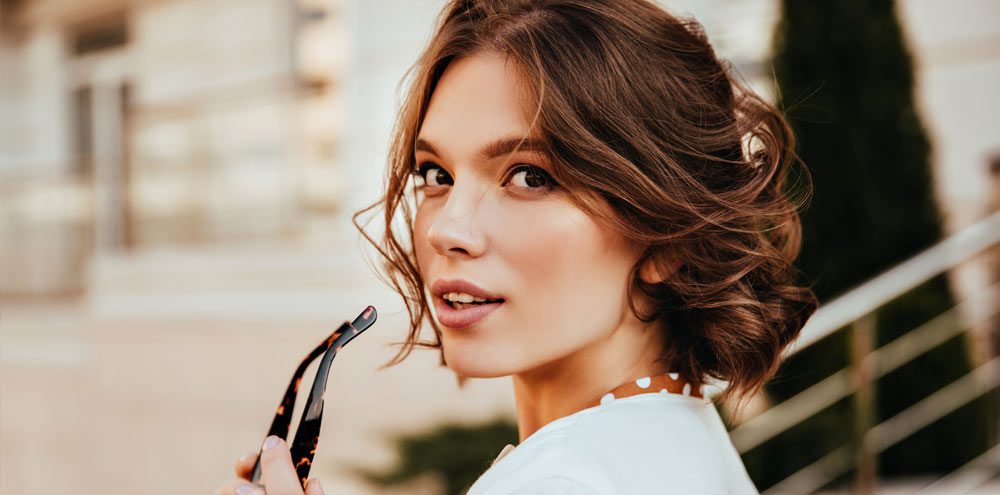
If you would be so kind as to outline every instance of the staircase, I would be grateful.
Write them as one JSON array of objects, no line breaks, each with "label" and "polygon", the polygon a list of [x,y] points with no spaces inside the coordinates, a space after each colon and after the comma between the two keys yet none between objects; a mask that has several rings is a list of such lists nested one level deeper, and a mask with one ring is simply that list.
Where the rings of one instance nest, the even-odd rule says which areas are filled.
[{"label": "staircase", "polygon": [[[739,453],[745,453],[846,397],[853,395],[857,420],[864,430],[857,441],[846,443],[767,490],[765,494],[813,494],[852,468],[858,472],[853,493],[914,493],[927,494],[1000,493],[1000,446],[995,447],[954,472],[915,488],[903,488],[896,483],[879,486],[875,471],[875,457],[884,450],[978,397],[991,392],[1000,385],[1000,357],[994,356],[964,376],[879,424],[871,424],[874,416],[874,381],[936,346],[997,314],[1000,309],[1000,284],[995,284],[880,348],[873,349],[876,315],[880,308],[899,296],[976,255],[1000,245],[1000,212],[996,212],[819,308],[803,329],[798,340],[784,353],[787,357],[836,332],[851,332],[851,364],[796,395],[746,420],[729,433]],[[975,315],[972,322],[966,315]]]}]

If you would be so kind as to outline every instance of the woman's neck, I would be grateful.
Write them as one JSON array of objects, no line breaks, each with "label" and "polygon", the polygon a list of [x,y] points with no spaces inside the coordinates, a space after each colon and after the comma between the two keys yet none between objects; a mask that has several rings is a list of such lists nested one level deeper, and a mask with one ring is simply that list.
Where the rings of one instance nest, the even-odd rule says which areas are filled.
[{"label": "woman's neck", "polygon": [[606,338],[594,342],[566,356],[525,372],[512,376],[518,417],[519,443],[523,441],[543,426],[550,422],[582,410],[606,392],[627,381],[667,372],[660,360],[663,348],[664,331],[659,325],[637,323],[622,325]]}]

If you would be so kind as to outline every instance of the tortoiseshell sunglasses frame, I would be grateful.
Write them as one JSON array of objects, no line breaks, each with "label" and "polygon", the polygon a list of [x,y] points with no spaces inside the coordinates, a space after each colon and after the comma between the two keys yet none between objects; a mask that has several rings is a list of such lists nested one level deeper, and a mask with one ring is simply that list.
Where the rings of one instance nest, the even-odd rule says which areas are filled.
[{"label": "tortoiseshell sunglasses frame", "polygon": [[[304,488],[318,444],[324,404],[324,397],[330,365],[338,350],[372,325],[378,316],[374,306],[369,306],[352,322],[345,322],[306,357],[296,370],[281,402],[278,407],[267,436],[276,435],[287,441],[292,413],[300,384],[306,369],[322,353],[323,357],[320,363],[290,449],[292,459],[301,484]],[[260,457],[261,449],[255,462],[251,482],[261,485],[261,472]]]}]

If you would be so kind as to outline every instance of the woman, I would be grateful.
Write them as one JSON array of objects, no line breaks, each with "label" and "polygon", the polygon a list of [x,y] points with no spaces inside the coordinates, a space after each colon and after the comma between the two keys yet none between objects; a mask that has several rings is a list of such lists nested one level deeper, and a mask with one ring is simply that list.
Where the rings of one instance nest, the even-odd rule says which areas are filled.
[{"label": "woman", "polygon": [[[398,363],[415,346],[440,348],[442,360],[460,379],[512,376],[518,415],[519,446],[508,445],[470,489],[469,495],[531,494],[756,493],[713,404],[749,398],[774,374],[783,348],[793,340],[818,303],[810,288],[797,285],[792,264],[800,246],[799,206],[784,183],[794,160],[792,134],[779,112],[736,81],[717,58],[697,22],[678,19],[646,0],[455,0],[444,9],[436,33],[419,60],[393,136],[386,197],[357,215],[382,205],[386,229],[379,250],[387,260],[389,280],[407,303],[412,323],[406,345],[391,364]],[[264,452],[264,476],[268,494],[301,494],[294,477],[283,441]],[[425,317],[438,338],[432,343],[417,340]],[[723,385],[722,392],[707,399],[709,381]],[[408,231],[400,236],[391,227],[400,215]],[[242,477],[253,464],[252,457],[237,466]],[[310,485],[305,494],[323,493]]]}]

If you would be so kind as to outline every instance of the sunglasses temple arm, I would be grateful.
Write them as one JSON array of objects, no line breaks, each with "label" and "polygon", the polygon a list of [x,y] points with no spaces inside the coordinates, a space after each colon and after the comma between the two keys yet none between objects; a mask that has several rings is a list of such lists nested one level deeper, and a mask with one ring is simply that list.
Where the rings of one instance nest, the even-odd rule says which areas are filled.
[{"label": "sunglasses temple arm", "polygon": [[[297,368],[273,419],[268,435],[276,435],[286,439],[288,433],[291,419],[291,415],[295,400],[303,377],[306,370],[313,360],[328,349],[332,340],[325,340],[320,345],[315,348]],[[348,327],[344,326],[342,330]]]},{"label": "sunglasses temple arm", "polygon": [[308,477],[317,447],[321,428],[323,404],[323,399],[320,399],[319,406],[319,415],[308,419],[304,418],[297,429],[290,449],[293,462],[302,487],[304,488]]},{"label": "sunglasses temple arm", "polygon": [[318,443],[325,400],[324,398],[330,367],[339,347],[343,344],[339,341],[326,351],[320,363],[314,380],[293,441],[290,448],[292,459],[295,464],[296,471],[304,488]]},{"label": "sunglasses temple arm", "polygon": [[[315,348],[310,353],[297,368],[281,402],[278,407],[267,436],[278,436],[283,439],[287,439],[290,425],[291,415],[301,380],[307,368],[315,358],[327,351],[336,338],[327,338]],[[262,447],[258,454],[250,480],[255,483],[260,483],[261,477],[261,469],[260,462]],[[333,335],[337,336],[341,335],[351,327],[349,323],[344,322]]]},{"label": "sunglasses temple arm", "polygon": [[373,324],[378,316],[375,308],[369,305],[331,343],[330,347],[325,353],[321,362],[311,389],[306,408],[303,413],[291,447],[292,458],[295,463],[297,474],[303,487],[305,486],[318,445],[325,401],[324,397],[329,373],[329,369],[338,350]]},{"label": "sunglasses temple arm", "polygon": [[[310,362],[320,354],[324,354],[305,409],[290,449],[300,482],[304,488],[318,443],[324,403],[324,395],[330,366],[336,351],[372,325],[377,318],[377,310],[369,305],[352,323],[345,322],[333,335],[318,346],[300,366],[296,371],[295,377],[286,394],[286,399],[291,396],[291,404],[286,408],[280,408],[272,424],[270,435],[278,435],[286,439],[291,417],[282,413],[286,412],[290,414],[302,375]],[[259,484],[261,478],[260,455],[258,455],[251,478],[252,482]]]}]

